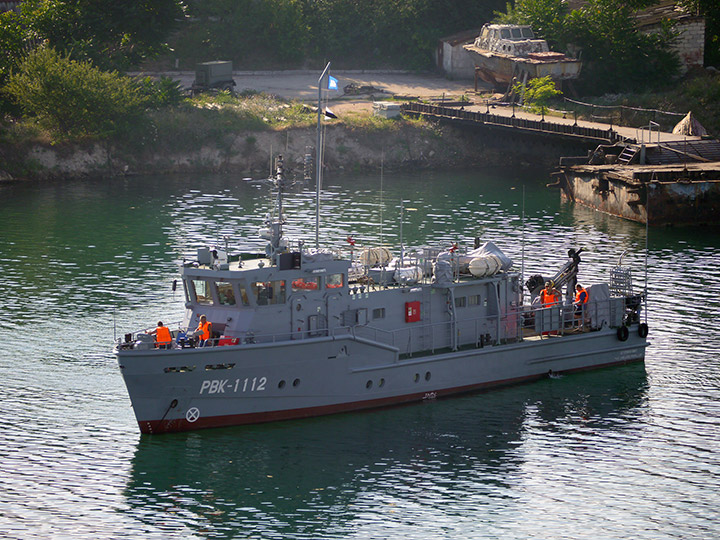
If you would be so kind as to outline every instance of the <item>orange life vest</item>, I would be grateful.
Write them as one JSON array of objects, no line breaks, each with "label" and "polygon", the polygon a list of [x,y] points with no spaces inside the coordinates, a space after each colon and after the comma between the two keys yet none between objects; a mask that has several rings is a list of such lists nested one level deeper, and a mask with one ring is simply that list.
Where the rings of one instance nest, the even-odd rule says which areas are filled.
[{"label": "orange life vest", "polygon": [[553,305],[559,302],[558,295],[552,293],[548,293],[544,288],[540,294],[542,306],[548,306]]},{"label": "orange life vest", "polygon": [[167,345],[171,343],[172,339],[170,331],[167,326],[160,326],[162,327],[157,327],[156,332],[156,340],[159,345]]},{"label": "orange life vest", "polygon": [[[583,288],[581,288],[580,291],[577,291],[575,299],[575,302],[584,304],[588,302],[589,298],[589,295],[587,291]],[[584,299],[581,299],[581,296],[583,292],[585,294]]]},{"label": "orange life vest", "polygon": [[203,334],[199,337],[201,338],[199,339],[206,340],[210,339],[210,329],[211,323],[207,320],[205,324],[201,323],[199,324],[198,329],[198,330],[202,330]]}]

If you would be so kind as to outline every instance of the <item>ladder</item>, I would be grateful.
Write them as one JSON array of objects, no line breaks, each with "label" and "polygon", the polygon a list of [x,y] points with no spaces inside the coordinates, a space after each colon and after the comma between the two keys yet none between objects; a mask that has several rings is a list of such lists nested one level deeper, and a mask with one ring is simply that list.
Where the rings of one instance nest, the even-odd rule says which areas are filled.
[{"label": "ladder", "polygon": [[639,150],[637,147],[630,146],[626,146],[622,152],[619,156],[617,161],[622,164],[627,165],[631,163],[635,158]]}]

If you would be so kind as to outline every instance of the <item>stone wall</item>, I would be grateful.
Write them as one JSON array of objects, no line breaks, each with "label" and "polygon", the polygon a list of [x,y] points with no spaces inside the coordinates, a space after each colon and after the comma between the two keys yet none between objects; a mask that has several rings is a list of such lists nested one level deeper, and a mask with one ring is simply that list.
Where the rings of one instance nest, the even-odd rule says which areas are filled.
[{"label": "stone wall", "polygon": [[[119,176],[133,174],[191,173],[197,171],[226,172],[254,178],[265,178],[269,173],[270,152],[283,154],[287,170],[295,175],[302,174],[305,153],[315,154],[316,129],[307,129],[238,133],[228,137],[222,146],[206,145],[186,151],[169,148],[150,148],[138,151],[96,144],[82,145],[33,145],[26,148],[0,147],[0,155],[8,157],[0,171],[0,180],[25,179],[53,180],[89,176]],[[341,125],[327,127],[324,155],[325,170],[365,171],[378,170],[382,164],[386,170],[414,169],[465,169],[473,167],[519,165],[552,168],[558,164],[560,156],[587,154],[587,147],[541,135],[514,133],[499,129],[438,124],[416,125],[407,122],[393,129],[375,130],[352,129]]]},{"label": "stone wall", "polygon": [[675,28],[680,34],[674,49],[678,52],[682,65],[681,69],[683,74],[692,66],[702,66],[704,62],[705,20],[698,17],[683,20],[678,23]]}]

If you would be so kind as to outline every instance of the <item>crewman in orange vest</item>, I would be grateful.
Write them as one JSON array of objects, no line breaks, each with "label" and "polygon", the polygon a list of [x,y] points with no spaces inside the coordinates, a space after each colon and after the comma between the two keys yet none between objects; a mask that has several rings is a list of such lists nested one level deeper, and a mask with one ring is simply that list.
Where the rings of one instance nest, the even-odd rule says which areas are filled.
[{"label": "crewman in orange vest", "polygon": [[558,290],[554,288],[554,285],[552,281],[548,281],[545,285],[545,288],[541,291],[540,296],[540,300],[543,307],[548,307],[560,303],[561,299],[561,294]]},{"label": "crewman in orange vest", "polygon": [[162,349],[169,349],[171,345],[172,341],[172,337],[169,328],[165,327],[162,321],[158,321],[157,328],[150,333],[156,336],[156,340],[157,348]]},{"label": "crewman in orange vest", "polygon": [[196,333],[201,332],[198,336],[200,340],[198,346],[201,347],[208,346],[211,344],[210,340],[212,333],[212,324],[207,320],[206,315],[201,315],[199,324],[195,331]]},{"label": "crewman in orange vest", "polygon": [[576,284],[576,290],[575,305],[581,305],[587,303],[589,299],[589,295],[586,289],[584,289],[580,284]]},{"label": "crewman in orange vest", "polygon": [[586,289],[579,284],[576,284],[576,294],[574,304],[576,307],[575,311],[575,315],[578,319],[581,317],[585,309],[584,305],[588,302],[589,298],[589,294]]}]

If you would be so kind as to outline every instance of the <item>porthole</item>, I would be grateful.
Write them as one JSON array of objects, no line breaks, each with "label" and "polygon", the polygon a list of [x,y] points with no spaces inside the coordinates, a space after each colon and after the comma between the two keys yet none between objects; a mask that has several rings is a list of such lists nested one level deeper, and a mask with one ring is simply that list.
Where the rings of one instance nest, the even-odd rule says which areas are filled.
[{"label": "porthole", "polygon": [[280,380],[278,384],[278,388],[281,389],[283,389],[285,387],[286,383],[284,380]]},{"label": "porthole", "polygon": [[425,379],[426,381],[430,381],[431,377],[431,373],[429,371],[425,373]]},{"label": "porthole", "polygon": [[414,377],[414,382],[418,382],[420,378],[420,376],[417,372]]},{"label": "porthole", "polygon": [[378,385],[379,387],[383,387],[385,383],[384,377],[383,379],[382,377],[379,381]]},{"label": "porthole", "polygon": [[368,389],[372,388],[372,380],[368,380],[366,384],[366,388]]},{"label": "porthole", "polygon": [[300,379],[295,379],[292,384],[293,384],[293,387],[297,387],[300,383]]}]

